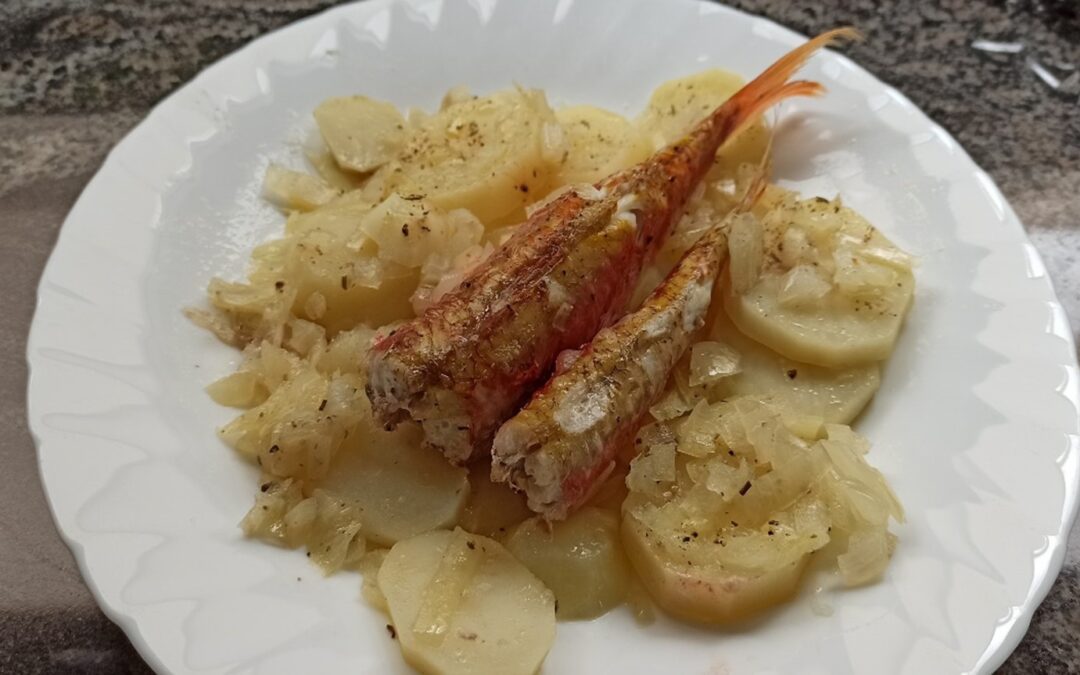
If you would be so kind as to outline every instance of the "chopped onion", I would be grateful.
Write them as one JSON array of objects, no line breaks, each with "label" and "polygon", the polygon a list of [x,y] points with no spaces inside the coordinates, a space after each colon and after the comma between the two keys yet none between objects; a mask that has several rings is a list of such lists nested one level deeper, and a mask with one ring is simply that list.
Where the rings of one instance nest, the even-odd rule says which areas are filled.
[{"label": "chopped onion", "polygon": [[709,341],[703,341],[693,345],[691,352],[689,382],[690,386],[708,385],[740,372],[740,354],[731,347],[721,342]]},{"label": "chopped onion", "polygon": [[643,426],[639,430],[636,436],[636,444],[646,448],[656,445],[673,444],[677,442],[676,435],[669,425],[661,422],[657,422]]},{"label": "chopped onion", "polygon": [[816,268],[811,265],[801,264],[790,269],[782,279],[778,299],[781,305],[788,307],[803,307],[816,305],[832,289],[832,285],[828,279],[824,278]]},{"label": "chopped onion", "polygon": [[760,275],[764,256],[764,246],[762,226],[753,214],[745,213],[735,217],[731,223],[728,242],[730,260],[729,267],[733,291],[739,295],[744,294],[755,285]]},{"label": "chopped onion", "polygon": [[780,260],[785,266],[792,268],[809,261],[813,258],[813,250],[805,232],[798,227],[788,226],[784,231],[781,241],[781,245],[777,247],[777,254]]},{"label": "chopped onion", "polygon": [[752,478],[753,474],[744,457],[740,459],[738,465],[733,466],[722,461],[715,461],[709,462],[704,484],[705,487],[728,502],[735,497],[743,486]]},{"label": "chopped onion", "polygon": [[711,454],[715,451],[717,439],[720,431],[718,423],[718,417],[710,405],[705,401],[700,401],[677,431],[678,442],[677,446],[678,452],[694,457],[703,457]]},{"label": "chopped onion", "polygon": [[656,421],[666,421],[675,419],[680,417],[691,411],[694,406],[687,402],[678,388],[669,386],[669,387],[655,404],[650,407],[650,414]]},{"label": "chopped onion", "polygon": [[272,163],[267,169],[263,184],[263,196],[270,202],[283,209],[308,211],[329,202],[341,193],[327,184],[320,178],[307,174],[287,169]]},{"label": "chopped onion", "polygon": [[249,408],[260,403],[266,399],[268,393],[257,374],[250,371],[242,370],[219,379],[207,386],[206,390],[213,400],[221,405],[239,408]]},{"label": "chopped onion", "polygon": [[837,564],[845,583],[849,586],[861,585],[874,580],[881,576],[888,564],[893,546],[893,537],[885,531],[878,529],[863,529],[852,533],[848,541],[848,547],[846,552],[838,556]]},{"label": "chopped onion", "polygon": [[875,294],[895,283],[895,272],[889,268],[861,257],[845,246],[837,249],[833,252],[833,259],[835,266],[833,281],[842,292],[851,297],[856,298]]},{"label": "chopped onion", "polygon": [[544,123],[541,136],[542,142],[541,151],[544,159],[554,164],[560,164],[567,150],[568,144],[565,131],[558,123],[553,121]]},{"label": "chopped onion", "polygon": [[839,478],[860,486],[883,505],[888,513],[898,522],[903,522],[904,514],[902,506],[880,472],[868,464],[857,446],[837,436],[835,432],[829,439],[818,441],[819,445],[825,450]]},{"label": "chopped onion", "polygon": [[657,495],[664,489],[663,484],[671,483],[676,477],[675,455],[677,446],[673,443],[651,446],[632,460],[626,482],[628,488],[632,491],[648,495]]}]

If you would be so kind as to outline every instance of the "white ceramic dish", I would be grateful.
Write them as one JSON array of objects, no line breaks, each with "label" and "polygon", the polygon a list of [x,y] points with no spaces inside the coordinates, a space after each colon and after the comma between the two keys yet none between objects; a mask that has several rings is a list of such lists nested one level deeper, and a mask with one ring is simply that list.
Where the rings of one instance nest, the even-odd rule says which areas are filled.
[{"label": "white ceramic dish", "polygon": [[[57,522],[100,603],[156,669],[178,673],[408,672],[379,615],[360,602],[355,574],[323,579],[301,554],[243,540],[236,524],[253,499],[253,470],[224,448],[213,432],[231,413],[212,404],[201,387],[227,371],[238,356],[181,318],[180,307],[200,301],[208,277],[222,271],[240,274],[251,246],[281,228],[281,218],[257,197],[262,170],[270,160],[299,164],[298,141],[311,130],[310,110],[326,96],[358,91],[404,104],[435,105],[447,86],[464,83],[481,92],[517,82],[546,89],[554,102],[596,102],[630,114],[641,107],[654,84],[714,64],[752,75],[803,38],[766,20],[692,0],[420,0],[409,2],[374,1],[335,9],[262,38],[211,67],[156,108],[112,153],[70,213],[44,276],[29,345],[31,425],[38,440],[42,476]],[[1060,567],[1077,501],[1078,455],[1078,376],[1068,327],[1039,259],[998,189],[945,132],[902,96],[843,57],[832,53],[815,58],[804,74],[830,87],[825,99],[785,104],[776,150],[778,178],[808,194],[841,195],[919,259],[917,302],[879,394],[858,427],[876,443],[873,454],[910,513],[893,564],[881,583],[855,591],[805,590],[800,598],[744,630],[716,633],[663,620],[642,629],[622,610],[593,622],[561,624],[544,672],[869,673],[989,672],[1015,647]]]}]

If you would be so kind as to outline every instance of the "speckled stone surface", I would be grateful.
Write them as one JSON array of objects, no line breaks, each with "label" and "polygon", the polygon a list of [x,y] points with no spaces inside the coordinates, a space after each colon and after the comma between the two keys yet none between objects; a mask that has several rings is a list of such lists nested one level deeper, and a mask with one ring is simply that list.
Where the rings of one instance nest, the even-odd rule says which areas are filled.
[{"label": "speckled stone surface", "polygon": [[[5,481],[0,493],[0,673],[149,673],[122,633],[101,614],[53,526],[38,480],[34,450],[25,421],[25,343],[38,278],[64,216],[107,152],[153,105],[210,63],[256,36],[332,4],[321,0],[224,0],[79,2],[75,0],[6,0],[0,7],[0,284],[0,459]],[[818,1],[738,0],[732,4],[810,34],[845,22],[857,25],[870,39],[846,50],[856,61],[899,89],[948,130],[995,179],[1027,227],[1046,263],[1077,334],[1080,330],[1080,5],[1076,0]],[[1073,536],[1064,571],[1034,619],[1029,633],[1001,673],[1080,673],[1080,537]],[[971,47],[976,40],[1023,44],[1021,53],[995,53]],[[1043,66],[1059,86],[1053,89],[1030,67],[1031,60]]]}]

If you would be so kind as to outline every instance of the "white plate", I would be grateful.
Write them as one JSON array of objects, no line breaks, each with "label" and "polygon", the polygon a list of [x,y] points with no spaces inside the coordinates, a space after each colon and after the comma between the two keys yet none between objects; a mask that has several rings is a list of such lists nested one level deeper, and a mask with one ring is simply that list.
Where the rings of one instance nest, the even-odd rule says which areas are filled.
[{"label": "white plate", "polygon": [[[554,103],[595,102],[630,114],[640,108],[654,84],[715,64],[751,76],[804,38],[772,23],[712,4],[684,0],[374,1],[335,9],[258,40],[210,68],[155,109],[113,152],[70,213],[42,281],[30,342],[30,419],[38,441],[42,475],[57,522],[102,606],[156,669],[180,673],[407,672],[380,616],[360,602],[355,574],[322,579],[301,554],[243,540],[236,524],[252,501],[254,470],[221,445],[213,430],[232,414],[212,404],[201,388],[234,365],[238,356],[181,318],[181,307],[200,302],[209,276],[224,271],[238,276],[253,245],[281,229],[281,217],[258,199],[260,177],[269,160],[300,164],[299,140],[311,130],[310,110],[325,96],[361,92],[405,105],[433,106],[451,84],[487,91],[517,82],[546,89]],[[776,147],[778,177],[809,194],[841,195],[919,259],[917,301],[875,402],[858,427],[876,443],[871,458],[887,475],[909,511],[894,561],[883,582],[862,589],[814,594],[812,583],[800,598],[744,630],[716,633],[663,620],[642,629],[622,610],[591,622],[561,624],[545,673],[763,673],[990,672],[1014,648],[1063,562],[1064,542],[1078,500],[1078,375],[1068,326],[1038,256],[997,188],[952,139],[904,98],[838,53],[815,58],[804,74],[829,86],[827,98],[785,104]],[[830,617],[815,612],[821,601],[834,610]]]}]

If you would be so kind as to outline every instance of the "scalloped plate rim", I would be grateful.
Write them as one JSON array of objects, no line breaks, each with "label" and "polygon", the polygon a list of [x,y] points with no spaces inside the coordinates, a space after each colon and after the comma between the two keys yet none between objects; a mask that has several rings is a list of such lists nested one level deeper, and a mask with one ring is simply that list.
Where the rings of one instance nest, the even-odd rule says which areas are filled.
[{"label": "scalloped plate rim", "polygon": [[[106,596],[90,574],[82,540],[86,535],[76,523],[67,521],[57,510],[42,461],[47,439],[35,413],[35,398],[48,396],[39,387],[35,353],[42,328],[38,320],[40,307],[48,301],[50,271],[58,264],[56,256],[51,254],[46,264],[37,290],[35,311],[28,340],[26,354],[28,370],[27,388],[30,429],[38,454],[38,467],[51,515],[66,545],[71,549],[82,575],[95,599],[106,615],[123,629],[140,655],[158,671],[164,671],[164,664],[145,637],[136,619],[122,610],[114,599]],[[118,152],[129,145],[140,131],[145,131],[162,110],[182,100],[213,72],[226,68],[237,54],[254,52],[256,48],[302,25],[309,25],[345,16],[359,5],[366,5],[372,13],[395,4],[414,4],[405,0],[369,0],[328,8],[259,36],[201,70],[197,75],[157,103],[110,151],[72,207],[72,213],[103,176],[116,168]],[[979,669],[989,672],[1000,666],[1026,633],[1035,610],[1046,596],[1063,565],[1068,535],[1080,505],[1076,488],[1080,472],[1074,471],[1071,477],[1072,490],[1067,492],[1059,530],[1051,546],[1049,562],[1043,574],[1032,579],[1028,595],[1003,639],[992,651],[983,652]],[[986,175],[947,131],[927,116],[902,93],[870,74],[883,90],[915,111],[930,128],[955,144],[962,158]],[[717,5],[717,9],[801,38],[805,37],[770,19],[724,5]],[[69,243],[73,226],[69,226],[70,213],[59,231],[54,251]],[[1025,243],[1030,243],[1022,224],[1009,206],[1009,217],[1004,218]],[[1044,275],[1049,307],[1063,313],[1051,279]],[[1074,354],[1076,349],[1071,331],[1059,327],[1047,330],[1070,345]],[[716,4],[698,0],[676,0],[683,4]],[[1042,264],[1037,252],[1033,247],[1029,253],[1035,263]],[[841,53],[838,58],[864,70]],[[494,6],[498,0],[484,0],[478,4]],[[188,138],[188,148],[198,141]],[[1070,399],[1076,402],[1075,391]],[[474,7],[479,3],[468,0]],[[1075,363],[1062,365],[1076,367]],[[996,187],[987,175],[991,186]]]}]

